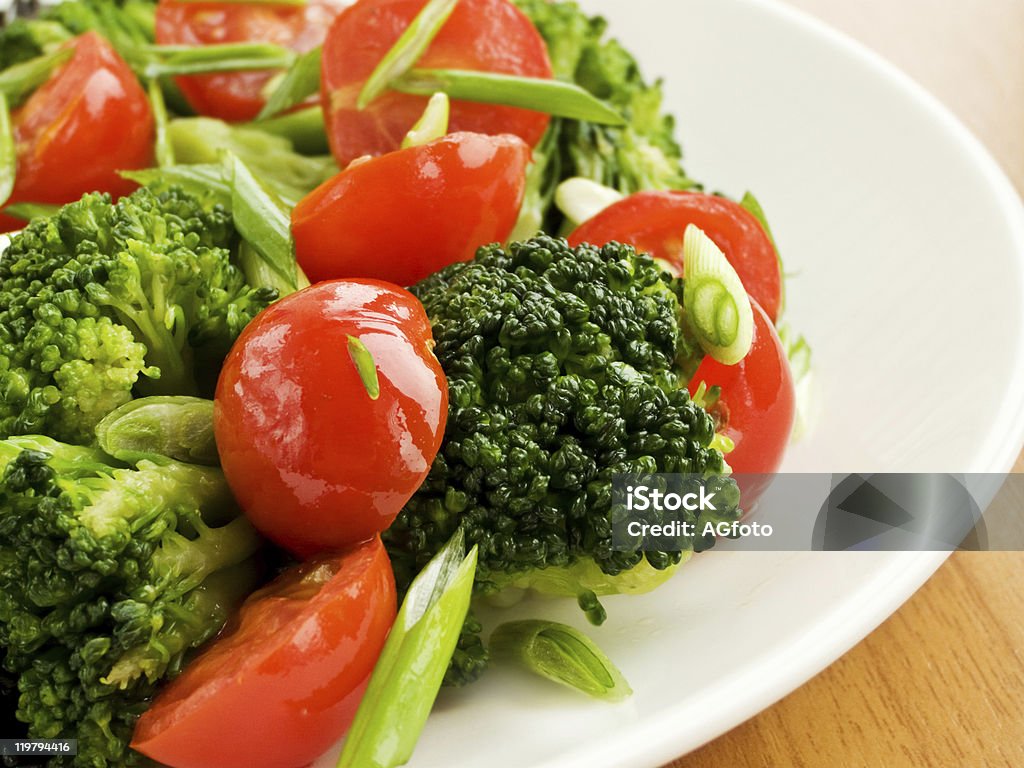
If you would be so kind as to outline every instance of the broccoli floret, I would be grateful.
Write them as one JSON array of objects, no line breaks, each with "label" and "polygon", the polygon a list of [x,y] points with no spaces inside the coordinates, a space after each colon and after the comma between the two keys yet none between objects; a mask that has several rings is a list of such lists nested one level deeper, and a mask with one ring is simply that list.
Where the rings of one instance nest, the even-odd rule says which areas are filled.
[{"label": "broccoli floret", "polygon": [[[701,357],[683,316],[682,282],[662,271],[651,258],[620,244],[572,249],[561,239],[541,235],[529,241],[480,249],[474,261],[451,265],[412,288],[432,320],[436,354],[448,378],[450,406],[444,442],[427,479],[385,536],[400,587],[406,584],[461,525],[468,544],[479,546],[476,593],[490,594],[511,586],[576,596],[589,617],[599,621],[604,614],[596,595],[643,591],[657,586],[688,553],[617,551],[612,542],[612,484],[615,474],[682,473],[720,475],[727,470],[721,453],[713,447],[714,425],[710,416],[690,399],[684,384]],[[477,625],[467,624],[448,682],[465,683],[478,675],[487,659]],[[714,520],[737,518],[736,507],[718,509]],[[686,543],[698,550],[710,544],[696,539]]]},{"label": "broccoli floret", "polygon": [[204,208],[196,199],[175,188],[157,195],[144,187],[113,205],[107,195],[89,194],[48,218],[37,219],[15,237],[0,261],[0,438],[16,434],[43,433],[68,442],[90,442],[96,422],[137,393],[146,394],[198,394],[213,384],[196,378],[216,370],[233,341],[250,319],[276,297],[272,290],[249,288],[229,252],[237,237],[229,214],[221,207]]},{"label": "broccoli floret", "polygon": [[544,232],[559,232],[564,217],[550,203],[559,181],[576,176],[588,178],[627,194],[646,189],[688,189],[697,186],[682,169],[682,151],[675,137],[675,119],[662,111],[662,83],[646,83],[633,56],[614,39],[605,39],[606,19],[585,15],[575,2],[551,2],[547,0],[515,0],[546,40],[555,76],[576,83],[617,108],[629,122],[621,128],[573,120],[553,120],[548,136],[534,153],[535,170],[530,178],[521,226],[516,229],[516,236],[530,236],[536,232],[537,210],[545,212]]},{"label": "broccoli floret", "polygon": [[163,680],[176,675],[189,652],[214,635],[260,576],[254,558],[260,546],[259,536],[236,510],[221,470],[171,462],[122,467],[96,449],[61,444],[46,437],[26,436],[0,442],[0,656],[5,672],[17,678],[18,700],[16,715],[33,738],[78,738],[78,757],[58,758],[53,763],[96,768],[138,765],[143,758],[128,749],[134,725]]}]

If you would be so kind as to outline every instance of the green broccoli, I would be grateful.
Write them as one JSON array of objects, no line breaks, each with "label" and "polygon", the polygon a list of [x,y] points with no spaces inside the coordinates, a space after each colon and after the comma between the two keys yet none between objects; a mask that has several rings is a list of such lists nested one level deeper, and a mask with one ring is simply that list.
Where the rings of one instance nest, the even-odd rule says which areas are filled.
[{"label": "green broccoli", "polygon": [[135,722],[164,679],[176,675],[190,651],[214,635],[259,578],[255,557],[261,545],[258,535],[237,511],[221,470],[166,461],[159,465],[143,460],[134,468],[124,467],[95,449],[62,444],[45,437],[23,436],[0,441],[0,651],[4,671],[18,679],[17,715],[33,738],[78,738],[78,757],[58,759],[54,763],[95,768],[138,765],[142,758],[128,748]]},{"label": "green broccoli", "polygon": [[246,322],[276,297],[273,291],[248,287],[230,252],[237,239],[230,214],[217,205],[206,209],[194,198],[175,188],[157,195],[144,187],[113,205],[106,195],[89,194],[49,218],[36,219],[14,239],[0,261],[0,439],[14,434],[44,433],[68,442],[90,443],[96,422],[137,393],[146,394],[195,394],[213,387],[209,380]]},{"label": "green broccoli", "polygon": [[[713,445],[715,430],[711,417],[690,399],[684,384],[701,357],[684,317],[681,281],[662,271],[651,258],[619,244],[571,249],[564,240],[540,235],[526,242],[482,248],[474,261],[452,265],[411,288],[431,318],[438,357],[449,381],[449,413],[444,443],[424,484],[384,535],[400,587],[405,585],[460,526],[468,544],[480,547],[476,592],[489,595],[510,586],[575,596],[590,617],[599,621],[604,614],[596,595],[646,591],[660,584],[688,552],[616,551],[612,543],[612,481],[615,474],[686,473],[719,476],[728,471],[722,455]],[[478,636],[479,624],[468,622],[448,678],[451,683],[469,682],[481,672],[488,656]],[[712,512],[714,521],[738,519],[735,503]],[[687,544],[696,551],[714,544],[699,535]],[[710,517],[696,519],[699,531]]]},{"label": "green broccoli", "polygon": [[627,194],[646,189],[687,189],[699,186],[683,171],[681,149],[675,137],[675,118],[663,112],[661,82],[646,83],[633,56],[614,39],[605,39],[607,23],[603,18],[586,16],[575,2],[551,2],[547,0],[515,0],[546,40],[555,76],[576,83],[618,109],[629,122],[622,128],[572,120],[553,120],[549,133],[534,155],[536,166],[530,179],[522,220],[513,237],[529,237],[541,228],[548,232],[559,232],[564,218],[550,203],[559,181],[576,176],[588,178]]}]

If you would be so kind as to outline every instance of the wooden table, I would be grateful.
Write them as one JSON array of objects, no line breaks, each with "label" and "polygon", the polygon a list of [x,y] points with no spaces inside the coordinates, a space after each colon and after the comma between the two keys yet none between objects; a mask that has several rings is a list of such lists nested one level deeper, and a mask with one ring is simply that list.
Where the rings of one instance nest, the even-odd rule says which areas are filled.
[{"label": "wooden table", "polygon": [[[672,764],[672,768],[816,767],[929,768],[1024,765],[1024,553],[981,553],[956,553],[916,595],[876,631],[824,672],[771,708],[708,745]],[[1021,192],[1024,187],[1024,0],[789,0],[878,50],[942,99],[979,136],[1005,168]],[[1015,470],[1024,473],[1024,455]]]}]

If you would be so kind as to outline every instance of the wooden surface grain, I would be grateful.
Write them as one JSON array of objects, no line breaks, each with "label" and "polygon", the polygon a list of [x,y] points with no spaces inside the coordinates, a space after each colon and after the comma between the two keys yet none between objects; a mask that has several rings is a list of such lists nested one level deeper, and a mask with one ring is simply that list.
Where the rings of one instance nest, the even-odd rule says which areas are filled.
[{"label": "wooden surface grain", "polygon": [[[735,768],[758,767],[929,768],[1024,765],[1024,553],[955,553],[933,578],[881,627],[824,672],[774,706],[706,746],[672,764],[671,768]],[[1024,184],[1024,0],[790,0],[792,4],[822,18],[883,54],[943,100],[987,145],[1021,192]],[[1024,473],[1024,455],[1014,470]]]}]

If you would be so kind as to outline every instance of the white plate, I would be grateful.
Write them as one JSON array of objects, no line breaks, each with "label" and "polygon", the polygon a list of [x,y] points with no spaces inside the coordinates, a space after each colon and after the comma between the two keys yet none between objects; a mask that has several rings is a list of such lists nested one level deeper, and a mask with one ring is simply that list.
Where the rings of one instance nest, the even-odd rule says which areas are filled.
[{"label": "white plate", "polygon": [[[741,0],[593,0],[582,4],[609,17],[612,32],[639,56],[647,74],[665,76],[668,106],[678,115],[690,173],[734,195],[751,188],[766,207],[790,271],[788,319],[812,341],[822,402],[817,428],[787,459],[788,470],[1006,471],[1021,448],[1024,425],[1024,220],[1019,199],[988,154],[948,112],[901,73],[849,39],[779,4]],[[482,681],[462,692],[444,692],[409,766],[420,768],[463,766],[498,768],[653,768],[730,729],[801,684],[858,642],[912,594],[942,562],[943,555],[886,553],[711,553],[695,558],[671,584],[648,596],[607,599],[608,623],[591,633],[623,670],[636,691],[632,700],[617,707],[593,702],[505,670],[491,669]],[[518,607],[511,616],[544,614],[586,628],[574,605],[540,602]]]}]

